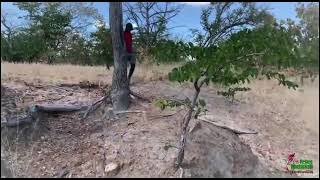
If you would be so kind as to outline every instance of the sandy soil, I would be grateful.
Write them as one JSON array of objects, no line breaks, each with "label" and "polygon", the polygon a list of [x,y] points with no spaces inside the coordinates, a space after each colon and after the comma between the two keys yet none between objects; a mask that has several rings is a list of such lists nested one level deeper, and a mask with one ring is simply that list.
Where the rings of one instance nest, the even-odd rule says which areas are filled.
[{"label": "sandy soil", "polygon": [[[314,83],[309,82],[295,91],[279,86],[276,81],[258,80],[249,85],[252,89],[252,91],[241,93],[235,97],[240,101],[233,104],[230,103],[216,93],[219,88],[204,88],[199,97],[206,100],[208,109],[211,120],[220,121],[236,127],[258,131],[259,135],[242,135],[240,138],[253,149],[254,154],[258,156],[262,163],[269,167],[271,171],[283,171],[286,166],[287,156],[290,153],[296,153],[296,159],[308,159],[313,160],[314,170],[314,174],[297,174],[303,177],[319,177],[319,78]],[[170,94],[172,87],[166,83],[160,86],[158,82],[153,84],[143,85],[143,89],[152,89],[152,86],[156,86],[158,94],[165,95]],[[186,85],[184,89],[179,87],[175,90],[180,93],[170,95],[182,98],[192,96],[193,91]]]},{"label": "sandy soil", "polygon": [[[114,121],[107,121],[101,118],[104,113],[102,109],[93,114],[84,122],[80,122],[81,113],[77,113],[43,117],[40,127],[36,129],[28,128],[21,130],[20,141],[8,141],[8,137],[16,136],[16,132],[2,130],[1,158],[6,159],[9,168],[14,176],[33,177],[55,177],[64,172],[68,172],[65,177],[180,177],[180,170],[176,171],[172,166],[176,153],[176,148],[179,137],[179,129],[184,112],[183,110],[171,116],[161,117],[162,115],[175,113],[176,109],[161,111],[152,104],[135,100],[131,106],[130,110],[144,110],[145,114],[137,113],[125,115]],[[224,129],[219,128],[201,121],[201,127],[188,137],[183,177],[266,177],[277,176],[286,177],[290,176],[284,170],[287,155],[294,151],[298,159],[313,159],[314,169],[314,174],[298,174],[303,177],[319,177],[319,79],[313,83],[307,84],[299,90],[293,91],[277,85],[276,81],[254,81],[250,86],[253,90],[235,96],[239,100],[232,104],[223,97],[217,95],[218,87],[203,88],[200,97],[206,100],[209,112],[206,118],[227,123],[240,128],[252,129],[260,133],[256,135],[243,135],[239,137]],[[57,103],[86,104],[99,98],[102,92],[98,89],[82,89],[78,87],[60,87],[44,85],[40,88],[28,87],[22,83],[20,78],[20,82],[4,82],[5,94],[1,96],[1,118],[9,117],[13,114],[23,114],[26,106],[35,103]],[[187,85],[178,86],[165,80],[132,84],[132,90],[152,99],[164,96],[168,97],[183,98],[192,96],[193,90]],[[104,168],[114,162],[119,167],[110,174]],[[197,120],[193,120],[190,125],[195,124]]]},{"label": "sandy soil", "polygon": [[[68,172],[67,177],[180,177],[180,171],[172,168],[177,154],[177,143],[181,121],[184,111],[179,111],[172,116],[164,117],[162,115],[175,113],[177,110],[162,111],[150,104],[137,101],[131,105],[130,110],[142,110],[147,113],[125,115],[114,121],[108,121],[101,118],[103,113],[98,111],[83,122],[80,119],[81,113],[68,114],[42,117],[40,126],[36,128],[18,129],[3,129],[2,134],[2,151],[3,159],[7,159],[9,168],[13,170],[12,174],[16,177],[56,177],[64,171]],[[195,131],[189,136],[186,151],[186,159],[183,165],[184,173],[183,177],[268,177],[274,175],[266,171],[248,146],[242,143],[238,136],[226,130],[202,123],[200,130]],[[66,94],[71,91],[78,96],[85,94],[85,90],[79,89],[65,89],[63,93],[61,88],[43,88],[27,91],[26,87],[19,87],[12,84],[5,84],[5,93],[2,97],[2,109],[12,108],[8,104],[22,105],[18,102],[8,102],[25,90],[24,99],[29,92],[29,102],[24,102],[28,105],[31,101],[35,103],[43,101],[39,96],[50,99],[54,96]],[[111,173],[105,170],[106,166],[113,163],[117,165],[119,170]],[[71,103],[69,95],[58,103],[67,102]],[[9,137],[16,137],[17,130],[21,135],[13,142]],[[98,92],[91,92],[92,98],[100,96]],[[7,118],[9,113],[3,112],[2,116]],[[78,98],[78,102],[85,102],[85,99]],[[208,169],[202,167],[209,167]]]}]

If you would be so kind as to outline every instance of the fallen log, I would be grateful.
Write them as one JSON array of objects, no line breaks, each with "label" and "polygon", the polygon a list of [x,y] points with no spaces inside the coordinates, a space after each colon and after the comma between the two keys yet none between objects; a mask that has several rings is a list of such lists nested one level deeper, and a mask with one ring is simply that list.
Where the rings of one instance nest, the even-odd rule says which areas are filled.
[{"label": "fallen log", "polygon": [[37,112],[55,113],[72,112],[84,110],[89,106],[84,106],[68,105],[63,105],[59,104],[57,105],[53,104],[51,105],[36,105],[34,106]]},{"label": "fallen log", "polygon": [[27,124],[31,124],[35,122],[39,118],[41,113],[47,113],[51,114],[58,113],[66,113],[86,110],[88,106],[67,105],[63,105],[59,104],[58,105],[52,104],[49,105],[35,105],[30,107],[28,112],[27,115],[20,117],[15,116],[13,117],[8,117],[9,120],[5,121],[6,122],[1,122],[1,127],[5,126],[6,127],[11,127],[22,126]]},{"label": "fallen log", "polygon": [[[19,126],[32,123],[37,119],[39,118],[39,114],[42,113],[47,113],[51,114],[58,113],[66,113],[71,112],[82,111],[86,110],[86,111],[82,119],[83,121],[88,115],[88,114],[94,111],[104,102],[110,102],[111,104],[111,100],[107,98],[109,97],[108,93],[107,91],[106,96],[102,97],[90,105],[81,106],[79,105],[54,104],[38,105],[31,106],[27,116],[22,118],[15,118],[18,120],[12,120],[5,122],[1,123],[1,126],[12,127]],[[124,111],[122,112],[117,112],[114,114],[131,113],[146,113],[142,111]],[[150,102],[151,101],[147,99],[130,91],[130,95],[131,94],[137,97],[146,101]]]}]

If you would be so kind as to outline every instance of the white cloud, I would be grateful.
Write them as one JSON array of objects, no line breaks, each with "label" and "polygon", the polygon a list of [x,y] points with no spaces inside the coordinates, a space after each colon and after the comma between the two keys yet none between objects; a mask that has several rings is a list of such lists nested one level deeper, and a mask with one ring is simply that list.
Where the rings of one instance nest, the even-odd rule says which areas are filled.
[{"label": "white cloud", "polygon": [[208,5],[211,3],[209,2],[178,2],[180,3],[189,5],[198,6]]},{"label": "white cloud", "polygon": [[136,23],[132,23],[133,28],[137,28],[138,27]]},{"label": "white cloud", "polygon": [[98,28],[106,25],[105,24],[103,21],[97,20],[96,19],[94,26]]}]

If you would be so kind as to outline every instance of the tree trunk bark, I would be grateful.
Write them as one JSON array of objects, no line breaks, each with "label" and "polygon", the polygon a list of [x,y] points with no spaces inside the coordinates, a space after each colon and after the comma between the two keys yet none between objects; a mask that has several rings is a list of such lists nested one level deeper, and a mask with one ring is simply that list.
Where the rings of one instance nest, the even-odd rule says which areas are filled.
[{"label": "tree trunk bark", "polygon": [[124,46],[123,35],[123,28],[122,23],[123,19],[122,10],[122,6],[121,2],[110,2],[109,11],[109,19],[111,32],[113,49],[114,63],[114,69],[112,81],[112,88],[111,95],[114,112],[115,111],[127,110],[129,107],[129,86],[127,76],[127,64],[125,60]]}]

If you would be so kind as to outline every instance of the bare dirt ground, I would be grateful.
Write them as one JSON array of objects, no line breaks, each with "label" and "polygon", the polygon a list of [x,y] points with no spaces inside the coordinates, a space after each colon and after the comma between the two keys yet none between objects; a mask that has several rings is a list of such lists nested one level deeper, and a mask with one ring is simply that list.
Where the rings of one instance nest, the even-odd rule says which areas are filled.
[{"label": "bare dirt ground", "polygon": [[[102,109],[91,115],[83,123],[80,119],[82,113],[74,113],[42,117],[40,126],[36,129],[30,128],[8,131],[1,129],[1,174],[5,171],[10,172],[15,177],[158,177],[180,177],[181,170],[175,170],[172,166],[176,156],[181,122],[184,115],[185,110],[171,109],[162,111],[150,103],[134,100],[131,105],[130,110],[140,110],[146,113],[134,113],[126,114],[113,121],[103,119],[104,110]],[[303,177],[319,177],[319,86],[318,79],[313,83],[305,84],[301,91],[294,91],[278,86],[277,82],[263,80],[254,82],[249,86],[254,90],[237,95],[238,102],[231,104],[222,97],[217,95],[218,87],[207,87],[202,90],[200,97],[205,99],[209,110],[208,115],[202,117],[211,120],[220,121],[238,127],[258,131],[258,135],[243,135],[239,137],[229,131],[204,122],[200,120],[200,127],[189,135],[183,167],[183,177],[290,177],[284,170],[288,153],[295,152],[298,159],[312,159],[314,166],[314,174],[298,174]],[[1,74],[2,83],[5,90],[1,97],[1,118],[4,119],[16,114],[23,114],[26,107],[31,104],[47,103],[87,104],[101,97],[101,89],[84,89],[77,87],[60,87],[56,85],[49,85],[48,81],[33,81],[35,85],[27,86],[24,81],[32,82],[30,78],[8,70],[5,75]],[[150,99],[162,97],[174,97],[179,98],[190,97],[194,91],[187,84],[180,86],[166,81],[140,81],[141,74],[137,74],[132,85],[132,90]],[[10,141],[10,137],[16,137],[17,131],[21,134],[16,141]],[[153,80],[166,78],[159,72],[152,72],[161,75]],[[3,170],[3,160],[5,160],[8,168]],[[111,78],[110,74],[105,74],[103,78]],[[114,165],[113,172],[107,169]],[[191,126],[195,124],[196,120],[192,120]]]},{"label": "bare dirt ground", "polygon": [[[253,149],[254,154],[258,156],[262,163],[269,167],[271,171],[283,171],[286,166],[288,153],[296,153],[297,159],[308,159],[313,160],[314,170],[314,174],[297,174],[303,177],[319,177],[319,82],[318,78],[315,82],[306,84],[295,91],[279,86],[276,81],[258,80],[249,85],[253,89],[251,91],[237,95],[238,102],[231,104],[225,100],[225,98],[217,95],[217,88],[204,88],[200,94],[200,97],[206,100],[209,112],[208,119],[223,122],[234,127],[254,129],[260,133],[257,135],[242,135],[240,138]],[[151,86],[157,86],[157,92],[163,95],[170,93],[171,85],[161,85],[159,88],[159,83],[155,83]],[[193,91],[187,87],[176,89],[180,97],[191,96]],[[149,89],[151,85],[145,85],[144,89]]]}]

